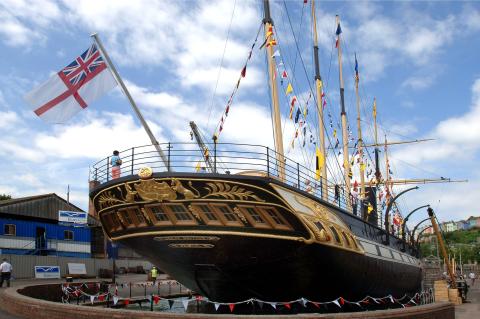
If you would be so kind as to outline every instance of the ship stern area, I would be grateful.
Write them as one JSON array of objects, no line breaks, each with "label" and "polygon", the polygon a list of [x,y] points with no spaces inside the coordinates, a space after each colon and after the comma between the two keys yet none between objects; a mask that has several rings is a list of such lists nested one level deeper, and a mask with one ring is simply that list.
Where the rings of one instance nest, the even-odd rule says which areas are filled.
[{"label": "ship stern area", "polygon": [[365,258],[365,253],[357,238],[332,208],[267,177],[208,174],[178,174],[156,173],[148,179],[129,176],[107,182],[96,187],[90,195],[105,232],[111,240],[128,246],[184,285],[215,302],[232,302],[255,298],[266,301],[287,301],[303,297],[315,301],[326,301],[342,296],[346,298],[357,298],[364,289],[357,278],[364,275],[364,270],[355,266]]}]

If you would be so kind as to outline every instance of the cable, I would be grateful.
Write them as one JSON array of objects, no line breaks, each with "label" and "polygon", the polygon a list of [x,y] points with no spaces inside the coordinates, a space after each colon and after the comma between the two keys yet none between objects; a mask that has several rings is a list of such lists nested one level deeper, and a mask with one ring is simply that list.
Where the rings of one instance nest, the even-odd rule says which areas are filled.
[{"label": "cable", "polygon": [[213,109],[214,99],[216,95],[216,92],[218,85],[221,73],[222,68],[227,45],[229,38],[232,23],[235,11],[236,5],[236,0],[235,0],[229,25],[226,38],[224,47],[221,60],[220,63],[215,86],[211,101],[210,106],[209,114],[206,127],[208,129],[211,116]]}]

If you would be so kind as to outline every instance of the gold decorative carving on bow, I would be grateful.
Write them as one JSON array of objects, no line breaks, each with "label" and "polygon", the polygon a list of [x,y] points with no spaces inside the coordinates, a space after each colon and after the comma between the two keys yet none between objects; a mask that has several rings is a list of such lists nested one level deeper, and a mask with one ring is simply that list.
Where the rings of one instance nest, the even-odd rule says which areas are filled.
[{"label": "gold decorative carving on bow", "polygon": [[194,188],[193,187],[191,181],[188,182],[189,186],[197,193],[195,195],[191,190],[184,187],[180,180],[173,178],[171,182],[171,186],[173,190],[180,194],[182,194],[185,198],[186,199],[192,199],[200,197],[200,195],[198,191]]},{"label": "gold decorative carving on bow", "polygon": [[233,209],[234,213],[238,216],[240,220],[242,220],[243,223],[247,224],[247,220],[243,213],[240,211],[238,207],[234,207]]},{"label": "gold decorative carving on bow", "polygon": [[107,191],[100,195],[98,201],[100,208],[106,207],[108,206],[112,206],[116,204],[120,204],[125,203],[125,201],[121,199],[118,199],[111,191]]},{"label": "gold decorative carving on bow", "polygon": [[195,218],[199,221],[201,221],[201,218],[199,212],[197,208],[191,205],[188,205],[188,208],[189,210]]},{"label": "gold decorative carving on bow", "polygon": [[308,207],[310,209],[319,217],[322,219],[327,220],[331,220],[330,216],[330,213],[327,208],[321,205],[313,200],[300,196],[295,196],[295,199],[301,204]]},{"label": "gold decorative carving on bow", "polygon": [[150,201],[155,201],[174,200],[177,198],[177,194],[175,190],[174,190],[165,182],[158,182],[152,178],[148,180],[141,180],[139,184],[134,184],[134,187],[138,193],[138,194],[143,200]]},{"label": "gold decorative carving on bow", "polygon": [[203,189],[206,189],[209,193],[201,198],[216,197],[222,197],[226,199],[235,200],[237,199],[242,200],[247,200],[251,198],[257,201],[263,202],[265,201],[261,199],[251,191],[246,190],[246,189],[236,185],[231,186],[231,185],[227,183],[216,182],[214,183],[205,183],[208,185]]}]

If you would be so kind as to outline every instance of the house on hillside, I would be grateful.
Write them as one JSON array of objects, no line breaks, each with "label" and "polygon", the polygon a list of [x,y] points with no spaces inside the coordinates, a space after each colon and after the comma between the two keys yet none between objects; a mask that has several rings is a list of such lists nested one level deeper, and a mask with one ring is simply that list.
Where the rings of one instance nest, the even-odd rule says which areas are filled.
[{"label": "house on hillside", "polygon": [[[98,222],[81,209],[55,194],[46,194],[0,201],[0,249],[2,254],[45,255],[50,255],[87,258],[92,256],[92,232],[90,226],[99,226]],[[75,212],[76,216],[87,218],[88,223],[82,226],[76,224],[59,222],[59,211]],[[103,243],[101,249],[103,250]]]},{"label": "house on hillside", "polygon": [[479,217],[472,216],[467,219],[468,225],[468,229],[479,228],[480,228],[480,217]]},{"label": "house on hillside", "polygon": [[448,222],[441,223],[440,226],[441,230],[445,232],[452,232],[457,230],[457,226],[456,222],[452,221],[448,221]]},{"label": "house on hillside", "polygon": [[468,222],[464,220],[461,220],[456,222],[457,226],[457,230],[467,230],[468,228],[469,223]]}]

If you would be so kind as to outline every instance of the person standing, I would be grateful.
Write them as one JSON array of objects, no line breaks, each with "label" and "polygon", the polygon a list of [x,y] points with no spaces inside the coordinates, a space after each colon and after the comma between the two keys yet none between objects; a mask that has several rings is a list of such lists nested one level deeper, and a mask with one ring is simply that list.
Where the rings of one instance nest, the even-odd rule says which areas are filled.
[{"label": "person standing", "polygon": [[122,161],[119,155],[119,151],[115,150],[113,151],[113,155],[110,160],[110,163],[112,167],[111,171],[112,175],[112,179],[114,179],[119,178],[121,173],[120,166],[122,165]]},{"label": "person standing", "polygon": [[151,270],[151,277],[154,285],[155,285],[157,276],[158,275],[158,271],[156,267],[154,265]]},{"label": "person standing", "polygon": [[10,283],[12,268],[13,268],[6,258],[5,257],[2,264],[0,264],[1,278],[0,283],[0,287],[3,287],[3,282],[6,281],[7,287],[10,287]]}]

